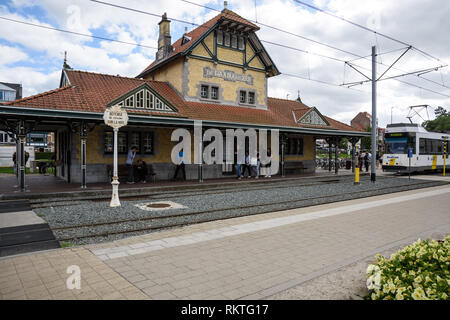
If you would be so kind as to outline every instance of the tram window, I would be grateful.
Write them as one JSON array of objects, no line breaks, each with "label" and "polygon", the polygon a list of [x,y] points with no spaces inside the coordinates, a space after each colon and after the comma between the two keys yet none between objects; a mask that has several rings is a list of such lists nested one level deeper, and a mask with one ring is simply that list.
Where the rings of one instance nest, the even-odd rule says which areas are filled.
[{"label": "tram window", "polygon": [[386,141],[387,153],[392,154],[406,154],[407,152],[407,140],[409,140],[405,137],[403,138],[386,138]]},{"label": "tram window", "polygon": [[427,139],[421,138],[419,141],[420,154],[426,154],[430,155],[437,154],[442,154],[443,150],[442,148],[442,144],[440,140],[432,139]]},{"label": "tram window", "polygon": [[419,139],[419,154],[425,154],[426,152],[426,143],[425,139]]}]

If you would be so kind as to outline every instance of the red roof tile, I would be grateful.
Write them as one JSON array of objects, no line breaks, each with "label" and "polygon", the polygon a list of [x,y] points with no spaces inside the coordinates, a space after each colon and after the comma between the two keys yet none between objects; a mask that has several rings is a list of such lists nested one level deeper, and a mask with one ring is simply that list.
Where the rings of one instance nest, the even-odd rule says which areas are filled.
[{"label": "red roof tile", "polygon": [[192,39],[188,42],[182,44],[182,37],[176,41],[173,45],[173,50],[168,57],[162,60],[158,61],[154,61],[141,72],[137,77],[141,77],[148,71],[158,65],[158,66],[163,64],[177,55],[183,53],[187,52],[196,41],[202,36],[217,22],[222,19],[232,20],[237,22],[243,24],[247,25],[254,29],[259,30],[258,26],[252,23],[233,12],[225,8],[221,13],[186,34],[186,35]]},{"label": "red roof tile", "polygon": [[290,127],[318,128],[351,131],[363,131],[351,127],[328,117],[325,117],[331,126],[319,126],[297,124],[292,113],[295,112],[297,120],[311,108],[297,101],[273,98],[268,98],[268,110],[257,109],[246,107],[239,107],[227,105],[185,101],[165,82],[146,80],[79,71],[66,70],[71,85],[22,99],[10,102],[4,105],[23,107],[103,113],[110,102],[143,84],[146,83],[163,97],[179,111],[175,113],[168,113],[146,110],[134,110],[129,112],[143,114],[173,116],[194,119],[227,122],[242,123]]}]

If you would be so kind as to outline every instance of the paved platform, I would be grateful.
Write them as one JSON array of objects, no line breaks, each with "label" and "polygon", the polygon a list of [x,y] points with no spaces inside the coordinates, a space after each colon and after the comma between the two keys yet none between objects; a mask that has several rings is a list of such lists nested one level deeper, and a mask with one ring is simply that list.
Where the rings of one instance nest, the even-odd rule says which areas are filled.
[{"label": "paved platform", "polygon": [[34,213],[31,209],[29,201],[6,201],[0,202],[0,257],[35,251],[51,249],[60,247],[59,242],[55,240],[55,237],[48,224],[41,218]]},{"label": "paved platform", "polygon": [[[393,247],[408,244],[420,237],[432,237],[435,233],[450,234],[450,215],[448,214],[450,187],[445,186],[410,191],[311,207],[211,222],[169,230],[102,244],[56,250],[8,258],[0,259],[0,298],[5,299],[149,299],[262,299],[287,290],[309,280]],[[81,266],[81,289],[68,290],[64,285],[67,278],[66,268],[73,264]]]}]

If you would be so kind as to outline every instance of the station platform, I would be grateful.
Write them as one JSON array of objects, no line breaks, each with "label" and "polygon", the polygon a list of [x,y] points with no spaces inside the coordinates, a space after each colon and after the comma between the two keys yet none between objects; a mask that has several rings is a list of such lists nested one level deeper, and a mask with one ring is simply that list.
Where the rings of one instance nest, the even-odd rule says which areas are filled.
[{"label": "station platform", "polygon": [[[374,260],[375,254],[410,244],[420,238],[441,239],[450,233],[450,224],[448,213],[450,186],[440,186],[317,206],[198,224],[106,243],[53,250],[11,257],[0,258],[0,299],[201,299],[297,299],[301,296],[316,299],[362,299],[367,292],[365,271],[367,262],[348,279],[332,279],[340,284],[338,289],[326,283],[317,283],[304,289],[311,280],[328,275],[334,271],[362,260]],[[74,265],[81,269],[81,288],[77,289],[67,287],[67,268]],[[433,203],[433,210],[429,210],[429,203]]]},{"label": "station platform", "polygon": [[[26,187],[24,192],[20,191],[17,186],[17,178],[13,175],[4,175],[0,176],[0,200],[36,199],[65,198],[71,199],[75,197],[84,198],[104,196],[111,196],[111,183],[94,183],[88,184],[86,189],[82,189],[79,184],[68,183],[59,177],[39,175],[35,175],[27,175],[25,181]],[[341,176],[353,175],[352,171],[343,169],[339,171],[337,175],[332,171],[318,169],[315,173],[282,176],[278,175],[269,178],[259,177],[259,179],[251,178],[245,178],[238,180],[233,176],[229,178],[212,179],[208,179],[201,182],[197,180],[177,181],[161,181],[129,184],[125,183],[120,183],[119,190],[121,194],[130,194],[148,192],[155,190],[185,190],[189,188],[195,189],[199,189],[226,185],[259,184],[272,181],[279,181],[297,179],[313,179],[318,177]],[[362,176],[368,173],[361,173]]]},{"label": "station platform", "polygon": [[49,226],[43,219],[35,214],[31,209],[29,202],[24,200],[6,201],[0,202],[0,257],[36,251],[59,248],[60,246]]}]

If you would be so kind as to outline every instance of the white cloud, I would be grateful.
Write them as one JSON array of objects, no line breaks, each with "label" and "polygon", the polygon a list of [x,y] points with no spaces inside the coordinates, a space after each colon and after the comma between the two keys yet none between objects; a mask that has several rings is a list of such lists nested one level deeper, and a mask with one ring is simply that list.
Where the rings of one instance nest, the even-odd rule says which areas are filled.
[{"label": "white cloud", "polygon": [[[104,41],[94,48],[92,39],[13,23],[0,20],[0,38],[7,41],[9,50],[20,50],[11,54],[0,52],[1,74],[9,81],[24,82],[25,95],[55,88],[59,83],[59,72],[52,69],[42,71],[42,65],[32,68],[5,67],[5,64],[21,61],[36,52],[50,60],[62,62],[63,52],[68,50],[68,63],[76,69],[128,76],[135,76],[153,61],[155,50]],[[439,1],[403,0],[399,1],[383,0],[360,1],[356,0],[315,0],[314,4],[346,18],[412,44],[446,61],[450,61],[450,42],[446,41],[450,27],[450,3]],[[53,0],[30,1],[14,0],[8,4],[19,10],[14,13],[10,12],[6,6],[0,6],[0,15],[42,25],[51,26],[44,21],[52,21],[53,26],[78,32],[99,35],[128,42],[135,42],[156,47],[160,18],[106,6],[89,1]],[[258,21],[364,56],[369,55],[372,45],[377,45],[380,53],[402,47],[402,45],[360,29],[342,21],[304,7],[292,1],[282,0],[260,0],[256,11]],[[360,111],[371,111],[370,84],[353,87],[363,92],[325,85],[310,81],[284,76],[269,79],[269,95],[276,97],[295,99],[299,90],[305,104],[317,107],[322,113],[347,123]],[[344,73],[344,64],[264,43],[276,65],[282,72],[300,75],[337,84],[365,79],[347,66]],[[391,80],[378,83],[378,117],[381,126],[389,122],[392,106],[397,106],[392,111],[394,120],[406,122],[407,106],[415,104],[424,104],[450,106],[450,99]],[[218,14],[178,0],[154,1],[116,0],[112,3],[162,15],[165,11],[170,18],[182,19],[200,24]],[[257,35],[262,39],[346,60],[356,57],[262,26]],[[435,66],[437,62],[424,56],[416,51],[410,51],[395,67],[407,71]],[[244,17],[255,20],[254,1],[229,1],[229,8]],[[450,90],[412,76],[400,79],[449,95]],[[423,76],[439,83],[443,82],[450,87],[450,71],[446,68],[439,72],[430,73]],[[35,5],[46,11],[46,19],[23,13],[23,9]],[[173,42],[184,32],[185,24],[173,21],[171,25]],[[400,52],[380,56],[378,60],[388,65],[397,58]],[[222,6],[222,1],[195,0],[197,3]],[[357,64],[370,70],[370,61],[358,59]],[[402,71],[393,69],[387,74],[394,75]],[[379,75],[387,67],[378,65]],[[28,81],[31,73],[35,78]],[[363,70],[368,76],[371,71]],[[188,25],[190,30],[195,26]]]},{"label": "white cloud", "polygon": [[12,47],[3,45],[0,45],[0,65],[6,65],[28,59],[28,55],[25,53],[20,49],[16,47]]}]

